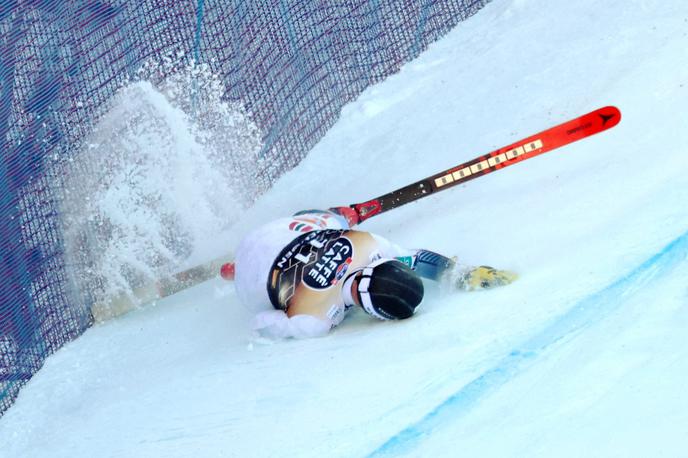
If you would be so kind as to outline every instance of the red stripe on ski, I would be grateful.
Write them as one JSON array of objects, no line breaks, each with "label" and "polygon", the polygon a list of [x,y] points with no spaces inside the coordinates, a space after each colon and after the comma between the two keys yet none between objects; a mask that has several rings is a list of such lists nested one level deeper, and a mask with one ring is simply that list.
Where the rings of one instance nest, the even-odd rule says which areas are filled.
[{"label": "red stripe on ski", "polygon": [[556,126],[471,160],[392,192],[363,203],[350,205],[358,214],[360,223],[378,214],[443,190],[550,151],[617,126],[621,119],[621,113],[617,107],[607,106]]}]

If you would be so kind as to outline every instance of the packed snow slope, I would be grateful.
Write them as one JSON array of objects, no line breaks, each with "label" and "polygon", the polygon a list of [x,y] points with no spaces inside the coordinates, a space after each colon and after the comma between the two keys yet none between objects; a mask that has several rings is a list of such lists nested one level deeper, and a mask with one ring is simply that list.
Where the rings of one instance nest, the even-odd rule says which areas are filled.
[{"label": "packed snow slope", "polygon": [[[454,293],[429,285],[425,301],[415,318],[397,323],[376,322],[359,311],[324,339],[254,342],[247,328],[251,315],[236,301],[233,285],[216,279],[95,328],[51,357],[0,422],[0,454],[4,457],[132,457],[287,456],[320,457],[388,456],[685,457],[688,440],[688,261],[688,3],[684,1],[612,0],[496,0],[396,74],[345,108],[340,120],[302,163],[288,174],[233,227],[235,241],[252,226],[294,211],[364,201],[604,105],[617,105],[624,114],[620,125],[607,132],[371,219],[361,226],[409,247],[423,247],[458,257],[467,264],[487,264],[520,272],[515,284],[490,292]],[[218,256],[234,246],[217,246]]]}]

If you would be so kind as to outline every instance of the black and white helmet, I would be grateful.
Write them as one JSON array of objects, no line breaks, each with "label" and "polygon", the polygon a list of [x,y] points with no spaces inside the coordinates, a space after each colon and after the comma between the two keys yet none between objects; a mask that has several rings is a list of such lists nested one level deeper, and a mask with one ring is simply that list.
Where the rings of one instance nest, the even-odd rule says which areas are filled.
[{"label": "black and white helmet", "polygon": [[356,300],[369,315],[384,320],[397,320],[411,317],[422,300],[424,293],[424,289],[422,281],[412,269],[400,261],[391,259],[380,259],[351,275],[344,284],[345,292],[349,292],[353,281],[358,280],[357,289],[351,294],[356,294]]}]

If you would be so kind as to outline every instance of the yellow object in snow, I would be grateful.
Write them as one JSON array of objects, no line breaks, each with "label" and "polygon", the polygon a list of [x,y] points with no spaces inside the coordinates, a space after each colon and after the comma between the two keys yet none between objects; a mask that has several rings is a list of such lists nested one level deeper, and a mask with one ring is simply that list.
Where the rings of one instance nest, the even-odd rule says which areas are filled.
[{"label": "yellow object in snow", "polygon": [[504,270],[498,270],[488,266],[478,266],[468,271],[459,281],[461,289],[468,291],[483,289],[488,289],[509,284],[516,280],[518,276],[516,273]]}]

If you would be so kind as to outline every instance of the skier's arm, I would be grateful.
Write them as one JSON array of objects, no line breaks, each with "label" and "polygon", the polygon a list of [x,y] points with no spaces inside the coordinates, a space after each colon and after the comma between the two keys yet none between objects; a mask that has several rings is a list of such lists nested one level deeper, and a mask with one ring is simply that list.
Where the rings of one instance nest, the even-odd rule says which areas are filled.
[{"label": "skier's arm", "polygon": [[394,257],[410,266],[418,275],[424,278],[447,284],[456,289],[466,291],[485,289],[506,285],[516,280],[518,276],[513,272],[505,270],[500,270],[487,266],[473,266],[460,263],[453,258],[449,258],[443,255],[425,249],[413,250],[413,254],[398,254]]},{"label": "skier's arm", "polygon": [[392,242],[381,236],[371,233],[377,244],[381,256],[387,258],[394,258],[406,264],[410,267],[421,277],[436,281],[439,281],[445,273],[452,270],[456,265],[454,260],[443,255],[424,249],[406,249]]},{"label": "skier's arm", "polygon": [[452,259],[440,254],[424,249],[420,249],[415,252],[412,268],[419,276],[436,281],[441,281],[446,274],[454,270],[458,267],[457,263]]},{"label": "skier's arm", "polygon": [[451,287],[459,290],[468,291],[491,288],[508,284],[517,279],[517,274],[506,270],[500,270],[487,266],[473,266],[460,263],[453,258],[449,258],[443,255],[425,249],[414,250],[412,255],[398,255],[394,257],[407,264],[421,277],[450,285]]}]

